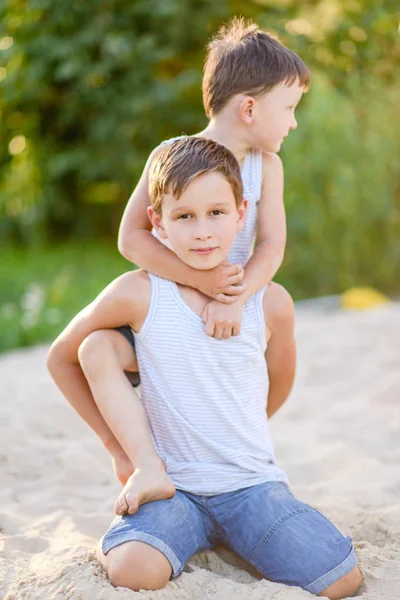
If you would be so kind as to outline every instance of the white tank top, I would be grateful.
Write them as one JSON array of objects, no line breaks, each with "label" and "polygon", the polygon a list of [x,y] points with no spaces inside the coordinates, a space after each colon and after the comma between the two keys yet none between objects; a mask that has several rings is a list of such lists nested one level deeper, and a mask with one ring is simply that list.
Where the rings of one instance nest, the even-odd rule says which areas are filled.
[{"label": "white tank top", "polygon": [[165,461],[169,475],[178,489],[201,495],[214,495],[259,484],[268,481],[288,481],[285,473],[276,465],[273,444],[270,436],[266,412],[268,381],[265,358],[266,342],[266,330],[262,304],[265,288],[251,297],[244,307],[241,334],[224,341],[207,336],[202,320],[184,301],[176,284],[149,274],[151,282],[151,298],[147,315],[139,333],[135,333],[135,345],[141,377],[141,400],[145,408],[154,444],[161,458]]},{"label": "white tank top", "polygon": [[[257,212],[257,205],[261,197],[262,181],[262,154],[260,150],[251,149],[245,156],[241,171],[244,191],[244,197],[248,202],[248,206],[245,223],[241,231],[236,234],[234,242],[228,258],[233,265],[239,263],[244,266],[253,252],[256,234]],[[186,136],[179,136],[165,141],[160,145],[169,144]],[[152,234],[163,243],[171,248],[167,240],[161,240],[154,229]]]}]

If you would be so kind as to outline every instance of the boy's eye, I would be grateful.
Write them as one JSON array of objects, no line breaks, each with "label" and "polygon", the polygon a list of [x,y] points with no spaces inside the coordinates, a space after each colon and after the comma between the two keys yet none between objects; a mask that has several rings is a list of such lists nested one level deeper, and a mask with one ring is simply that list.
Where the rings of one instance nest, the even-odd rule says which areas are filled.
[{"label": "boy's eye", "polygon": [[184,220],[189,218],[190,216],[190,215],[186,213],[181,215],[177,218],[179,219],[183,219]]},{"label": "boy's eye", "polygon": [[223,211],[219,210],[220,209],[216,209],[212,211],[212,215],[216,215],[214,216],[218,215],[223,214]]}]

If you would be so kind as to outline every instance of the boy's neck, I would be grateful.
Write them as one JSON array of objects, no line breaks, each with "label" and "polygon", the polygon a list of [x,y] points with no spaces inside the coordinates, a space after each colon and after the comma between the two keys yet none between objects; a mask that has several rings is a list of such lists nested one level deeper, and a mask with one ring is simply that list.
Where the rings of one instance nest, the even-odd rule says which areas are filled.
[{"label": "boy's neck", "polygon": [[232,152],[239,163],[241,165],[247,152],[249,151],[250,147],[240,136],[233,125],[220,118],[211,119],[206,128],[195,135],[199,137],[204,137],[212,140],[228,148]]}]

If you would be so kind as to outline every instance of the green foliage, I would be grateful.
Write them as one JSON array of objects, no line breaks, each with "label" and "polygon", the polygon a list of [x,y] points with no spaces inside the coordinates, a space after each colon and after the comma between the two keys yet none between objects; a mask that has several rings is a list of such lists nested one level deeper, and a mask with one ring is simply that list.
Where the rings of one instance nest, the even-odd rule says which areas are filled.
[{"label": "green foliage", "polygon": [[[20,164],[19,156],[5,151],[1,157],[0,170],[3,216],[8,223],[6,232],[29,244],[36,240],[53,241],[63,236],[80,235],[115,234],[124,204],[149,152],[161,139],[194,127],[202,118],[200,88],[201,76],[201,49],[206,39],[221,18],[229,16],[224,3],[216,5],[178,0],[161,3],[117,0],[76,2],[33,0],[29,3],[10,0],[3,8],[1,16],[13,45],[1,52],[7,74],[3,82],[1,108],[5,125],[2,142],[5,149],[16,136],[23,135],[28,142],[24,164]],[[29,203],[23,200],[26,191],[25,181],[32,170],[37,170],[38,183],[29,195]],[[8,184],[8,170],[19,171],[11,190]],[[23,199],[15,202],[15,195]]]},{"label": "green foliage", "polygon": [[287,139],[282,153],[286,174],[286,188],[285,195],[289,224],[289,236],[285,262],[277,277],[297,297],[315,296],[344,291],[348,287],[358,285],[371,285],[389,293],[399,293],[400,249],[400,195],[398,157],[400,153],[400,128],[397,124],[398,103],[400,89],[387,89],[384,95],[379,85],[361,86],[356,84],[344,95],[334,88],[324,76],[314,77],[313,85],[299,112],[299,128]]},{"label": "green foliage", "polygon": [[6,250],[2,252],[2,266],[0,272],[0,353],[16,347],[30,345],[53,340],[77,313],[95,298],[98,293],[112,280],[133,266],[120,256],[114,244],[98,243],[89,245],[77,244],[62,245],[57,248],[39,248],[28,250]]},{"label": "green foliage", "polygon": [[[29,248],[65,240],[92,240],[107,237],[114,245],[122,210],[152,148],[166,137],[199,131],[206,123],[201,100],[201,75],[205,43],[220,25],[234,14],[252,18],[264,28],[279,35],[283,42],[301,55],[312,71],[312,87],[298,109],[299,127],[285,143],[282,155],[285,166],[289,239],[285,263],[278,276],[296,297],[338,292],[353,284],[371,284],[387,292],[399,292],[399,246],[400,176],[398,166],[400,127],[398,118],[400,47],[397,0],[308,0],[301,2],[290,0],[225,0],[218,2],[191,0],[88,0],[69,3],[64,0],[6,0],[0,6],[0,114],[3,126],[0,130],[0,239],[4,242]],[[29,335],[21,331],[11,344],[30,343]],[[25,294],[28,284],[17,293]]]}]

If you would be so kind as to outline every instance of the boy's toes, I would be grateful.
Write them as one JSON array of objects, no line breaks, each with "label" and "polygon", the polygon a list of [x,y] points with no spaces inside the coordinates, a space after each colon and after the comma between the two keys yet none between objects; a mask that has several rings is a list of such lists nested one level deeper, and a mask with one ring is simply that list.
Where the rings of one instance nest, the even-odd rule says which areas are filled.
[{"label": "boy's toes", "polygon": [[136,495],[132,495],[128,494],[126,496],[126,500],[128,504],[128,507],[127,512],[130,514],[135,514],[139,508],[138,499]]},{"label": "boy's toes", "polygon": [[124,493],[122,493],[118,498],[115,503],[114,506],[114,510],[115,514],[121,516],[127,512],[129,507],[128,506]]}]

